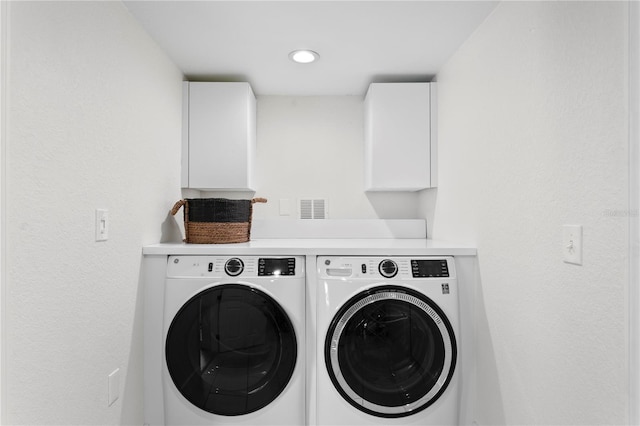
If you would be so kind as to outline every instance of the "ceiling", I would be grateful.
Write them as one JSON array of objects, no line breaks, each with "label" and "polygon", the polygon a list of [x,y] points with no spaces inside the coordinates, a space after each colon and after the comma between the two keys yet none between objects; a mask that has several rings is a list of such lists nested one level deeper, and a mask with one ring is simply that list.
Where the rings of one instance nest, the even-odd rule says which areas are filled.
[{"label": "ceiling", "polygon": [[[497,1],[361,1],[308,1],[244,1],[125,0],[124,4],[150,35],[164,50],[190,81],[248,81],[258,95],[363,95],[370,82],[409,81],[430,81],[452,55],[496,6]],[[287,57],[291,51],[302,48],[315,50],[321,58],[313,64],[296,64]]]}]

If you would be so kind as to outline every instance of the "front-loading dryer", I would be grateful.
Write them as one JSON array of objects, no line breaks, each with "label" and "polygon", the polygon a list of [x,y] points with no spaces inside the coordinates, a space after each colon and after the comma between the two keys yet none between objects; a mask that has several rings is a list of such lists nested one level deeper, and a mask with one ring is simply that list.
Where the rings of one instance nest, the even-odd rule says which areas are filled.
[{"label": "front-loading dryer", "polygon": [[162,373],[164,420],[166,425],[302,425],[305,420],[305,358],[304,354],[305,294],[304,257],[244,256],[184,256],[168,256],[164,299],[163,342],[164,359]]},{"label": "front-loading dryer", "polygon": [[457,365],[459,342],[459,313],[458,288],[453,257],[340,257],[322,256],[317,258],[318,286],[317,328],[317,425],[458,425],[460,382]]}]

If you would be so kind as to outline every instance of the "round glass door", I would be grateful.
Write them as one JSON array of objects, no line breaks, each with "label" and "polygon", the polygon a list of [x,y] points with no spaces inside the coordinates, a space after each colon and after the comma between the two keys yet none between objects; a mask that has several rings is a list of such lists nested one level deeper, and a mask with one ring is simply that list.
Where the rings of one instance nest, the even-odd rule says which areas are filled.
[{"label": "round glass door", "polygon": [[456,340],[450,323],[439,307],[426,296],[410,289],[393,286],[383,286],[358,294],[346,303],[337,313],[329,327],[325,343],[325,363],[332,382],[341,395],[352,405],[362,411],[380,417],[401,417],[411,415],[426,408],[438,399],[446,389],[454,373],[457,354]]},{"label": "round glass door", "polygon": [[168,370],[175,386],[184,397],[200,409],[219,415],[232,416],[247,414],[263,408],[277,398],[287,385],[293,373],[297,356],[297,341],[292,323],[280,305],[267,294],[249,286],[234,284],[225,284],[208,289],[191,298],[174,317],[167,334],[165,351]]}]

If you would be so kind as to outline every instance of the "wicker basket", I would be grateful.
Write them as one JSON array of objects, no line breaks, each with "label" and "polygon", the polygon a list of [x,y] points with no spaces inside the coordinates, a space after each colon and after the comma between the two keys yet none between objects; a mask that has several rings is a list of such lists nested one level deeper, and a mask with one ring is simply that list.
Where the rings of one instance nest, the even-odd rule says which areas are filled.
[{"label": "wicker basket", "polygon": [[200,199],[184,199],[176,202],[171,212],[172,216],[176,214],[180,208],[184,206],[184,211],[185,242],[196,244],[218,244],[246,242],[250,240],[251,223],[253,203],[267,203],[266,198],[255,198],[251,200],[233,200],[218,198],[204,198]]}]

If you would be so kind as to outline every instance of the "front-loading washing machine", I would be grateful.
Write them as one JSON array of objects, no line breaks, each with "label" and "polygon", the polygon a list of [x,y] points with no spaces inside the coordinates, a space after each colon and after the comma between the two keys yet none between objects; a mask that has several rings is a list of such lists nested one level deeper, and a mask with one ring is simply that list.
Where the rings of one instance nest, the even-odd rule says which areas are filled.
[{"label": "front-loading washing machine", "polygon": [[305,289],[304,256],[181,256],[168,256],[164,296],[162,386],[165,425],[302,425],[305,420],[305,358],[304,353]]},{"label": "front-loading washing machine", "polygon": [[317,261],[318,284],[317,328],[317,425],[457,425],[459,416],[460,376],[457,368],[459,341],[459,313],[458,288],[453,257],[348,257],[318,256]]}]

